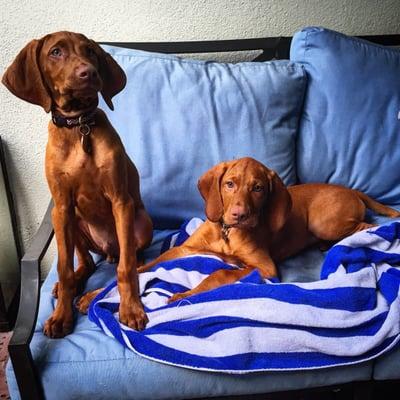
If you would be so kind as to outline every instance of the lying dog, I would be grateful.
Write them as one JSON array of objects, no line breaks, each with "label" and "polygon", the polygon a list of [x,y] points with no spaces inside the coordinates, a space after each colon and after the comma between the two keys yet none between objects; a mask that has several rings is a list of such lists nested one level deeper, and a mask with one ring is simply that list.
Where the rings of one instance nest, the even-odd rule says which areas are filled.
[{"label": "lying dog", "polygon": [[[222,270],[214,272],[193,289],[186,292],[173,295],[168,301],[171,302],[236,281],[249,274],[251,270],[257,269],[264,278],[276,277],[278,273],[275,264],[314,244],[322,244],[338,241],[354,233],[374,226],[364,222],[366,207],[380,214],[392,217],[400,217],[400,213],[375,201],[361,192],[336,185],[324,184],[303,184],[286,188],[277,174],[252,158],[242,159],[221,163],[206,172],[200,179],[198,185],[200,192],[206,203],[207,220],[180,246],[172,248],[138,270],[144,272],[160,262],[200,253],[217,255],[227,262],[239,264],[242,268],[233,270]],[[99,291],[87,293],[79,302],[79,310],[85,313],[90,302]]]},{"label": "lying dog", "polygon": [[[99,91],[108,105],[113,110],[112,98],[125,87],[126,75],[113,58],[92,41],[80,34],[68,32],[58,32],[30,42],[18,55],[1,80],[11,92],[26,101],[42,106],[46,112],[53,112],[48,128],[49,132],[45,163],[46,175],[54,203],[52,216],[58,251],[58,269],[59,280],[53,292],[58,299],[54,312],[44,325],[44,334],[54,338],[63,337],[73,330],[73,298],[83,290],[86,280],[93,273],[95,266],[89,251],[93,251],[114,259],[119,258],[117,270],[119,291],[121,296],[119,316],[121,322],[134,329],[143,329],[147,321],[138,293],[136,252],[150,244],[152,237],[152,224],[140,197],[138,172],[126,153],[119,137],[104,113],[97,108]],[[73,267],[74,248],[78,259],[78,266],[75,273]]]}]

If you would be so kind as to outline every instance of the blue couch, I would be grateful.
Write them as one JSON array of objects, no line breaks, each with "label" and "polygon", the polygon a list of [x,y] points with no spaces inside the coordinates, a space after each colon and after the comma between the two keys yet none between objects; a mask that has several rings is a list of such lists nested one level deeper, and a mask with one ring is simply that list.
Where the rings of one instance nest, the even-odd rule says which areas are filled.
[{"label": "blue couch", "polygon": [[[154,220],[156,229],[152,246],[144,253],[147,261],[158,255],[163,241],[186,218],[204,215],[202,201],[196,190],[196,180],[208,168],[220,161],[247,155],[255,157],[277,171],[287,184],[316,181],[338,183],[361,190],[400,210],[400,51],[320,28],[306,28],[295,35],[291,44],[290,60],[255,63],[227,64],[182,60],[176,56],[105,46],[127,73],[128,85],[125,91],[115,98],[115,112],[107,112],[139,170],[144,201]],[[43,325],[55,305],[50,290],[57,279],[56,260],[41,288],[37,321],[29,346],[30,326],[35,320],[35,312],[29,314],[23,308],[34,309],[38,287],[37,267],[44,248],[35,243],[24,259],[22,274],[34,285],[22,281],[21,307],[10,349],[11,361],[7,366],[7,379],[12,399],[25,398],[70,399],[178,399],[257,394],[326,387],[339,387],[351,382],[368,382],[375,380],[400,379],[400,348],[378,359],[345,367],[291,372],[274,372],[234,375],[189,370],[144,359],[106,335],[85,316],[77,315],[74,332],[63,339],[50,339],[42,334]],[[279,265],[284,282],[318,280],[324,253],[317,249],[309,249]],[[87,290],[103,287],[115,279],[115,265],[97,257],[97,270],[87,283]],[[51,237],[51,225],[46,218],[36,240],[47,242]],[[386,223],[386,218],[369,215],[371,222]]]}]

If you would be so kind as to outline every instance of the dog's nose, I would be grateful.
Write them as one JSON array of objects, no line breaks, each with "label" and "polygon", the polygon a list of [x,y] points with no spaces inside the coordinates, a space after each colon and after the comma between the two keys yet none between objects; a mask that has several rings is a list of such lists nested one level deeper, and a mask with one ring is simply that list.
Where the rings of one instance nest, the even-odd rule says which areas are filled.
[{"label": "dog's nose", "polygon": [[77,77],[82,80],[91,80],[96,78],[97,77],[97,73],[96,69],[92,66],[91,65],[81,64],[81,65],[77,67],[76,72]]},{"label": "dog's nose", "polygon": [[244,221],[249,217],[249,213],[243,208],[245,207],[238,206],[234,206],[231,210],[231,216],[236,220],[239,222],[243,222]]}]

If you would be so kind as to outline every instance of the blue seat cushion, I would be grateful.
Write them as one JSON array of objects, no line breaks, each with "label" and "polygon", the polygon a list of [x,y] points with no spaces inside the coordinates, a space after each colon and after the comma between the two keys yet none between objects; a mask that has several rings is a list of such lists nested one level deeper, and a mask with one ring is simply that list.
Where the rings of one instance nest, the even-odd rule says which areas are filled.
[{"label": "blue seat cushion", "polygon": [[308,76],[308,83],[297,143],[297,171],[299,180],[304,183],[309,182],[335,183],[358,189],[387,204],[400,204],[400,50],[374,44],[326,29],[311,27],[296,33],[292,41],[290,53],[291,60],[303,64]]},{"label": "blue seat cushion", "polygon": [[305,73],[302,66],[288,61],[256,62],[246,62],[234,64],[198,61],[182,59],[175,56],[104,46],[127,73],[127,87],[113,99],[115,111],[111,111],[102,101],[100,106],[106,113],[122,139],[128,154],[139,170],[142,196],[157,228],[179,227],[183,221],[195,215],[203,215],[203,202],[197,190],[197,180],[207,170],[219,162],[246,156],[254,157],[277,171],[288,185],[296,182],[295,159],[295,140],[306,83]]},{"label": "blue seat cushion", "polygon": [[[50,339],[42,334],[43,325],[54,308],[55,301],[51,294],[52,287],[57,278],[55,262],[42,287],[38,322],[30,346],[43,386],[46,398],[60,400],[77,398],[83,399],[177,399],[263,393],[318,387],[370,379],[372,372],[372,362],[337,368],[291,372],[256,373],[244,375],[235,375],[197,371],[162,364],[141,357],[124,347],[116,340],[107,336],[84,315],[76,315],[76,324],[73,333],[62,339]],[[282,266],[283,281],[304,281],[318,279],[323,255],[319,250],[313,249],[299,255],[299,259],[293,258]],[[97,258],[97,270],[88,281],[86,291],[105,286],[115,279],[115,266]],[[157,231],[155,235],[153,245],[145,254],[148,259],[156,257],[159,253],[162,241],[172,231]],[[9,361],[6,369],[8,386],[13,400],[20,398],[12,366]]]}]

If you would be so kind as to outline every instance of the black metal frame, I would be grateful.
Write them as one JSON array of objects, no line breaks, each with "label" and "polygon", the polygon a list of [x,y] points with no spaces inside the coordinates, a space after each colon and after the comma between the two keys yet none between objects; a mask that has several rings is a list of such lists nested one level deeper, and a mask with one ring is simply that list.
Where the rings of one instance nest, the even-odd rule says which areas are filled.
[{"label": "black metal frame", "polygon": [[[54,233],[52,228],[51,217],[52,202],[51,201],[41,224],[21,262],[21,296],[19,309],[13,335],[8,348],[22,399],[36,400],[43,399],[43,390],[39,376],[39,371],[36,371],[29,345],[33,334],[37,318],[40,292],[40,263],[50,243]],[[108,44],[121,47],[131,48],[154,52],[181,54],[186,53],[207,53],[261,50],[261,54],[252,61],[264,61],[272,59],[288,59],[291,37],[274,37],[253,39],[210,41],[171,42],[148,43],[136,42],[101,42],[101,44]],[[400,35],[379,35],[377,36],[361,36],[361,38],[377,43],[389,46],[400,46]],[[361,391],[364,395],[362,400],[366,400],[368,392],[364,393],[365,383],[361,383],[353,391],[356,397]]]},{"label": "black metal frame", "polygon": [[[12,228],[14,241],[18,260],[18,264],[21,261],[22,253],[20,237],[19,237],[16,213],[11,187],[6,164],[6,155],[5,146],[0,135],[0,166],[3,178],[6,193],[8,209]],[[19,286],[13,296],[10,306],[6,310],[3,294],[0,287],[0,311],[1,315],[0,328],[1,332],[10,330],[14,327],[19,299]]]}]

